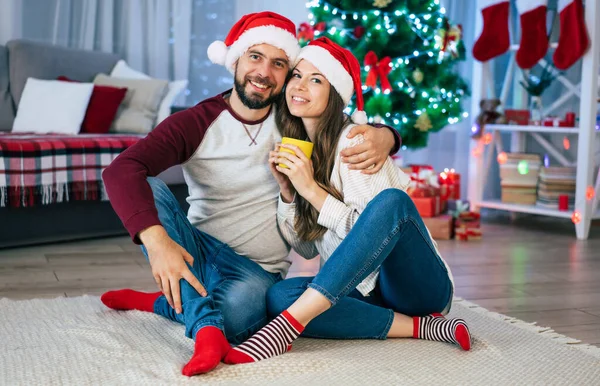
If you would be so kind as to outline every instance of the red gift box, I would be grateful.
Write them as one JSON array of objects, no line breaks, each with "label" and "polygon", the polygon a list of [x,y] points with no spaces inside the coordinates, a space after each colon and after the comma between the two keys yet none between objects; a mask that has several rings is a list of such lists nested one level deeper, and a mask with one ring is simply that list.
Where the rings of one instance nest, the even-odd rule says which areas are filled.
[{"label": "red gift box", "polygon": [[504,109],[504,114],[506,119],[509,124],[524,125],[528,125],[530,117],[530,114],[529,110],[508,109]]},{"label": "red gift box", "polygon": [[456,173],[454,169],[445,169],[439,176],[438,180],[440,185],[440,193],[442,200],[458,200],[460,197],[460,174]]},{"label": "red gift box", "polygon": [[423,217],[434,217],[440,215],[442,208],[440,195],[432,197],[420,197],[422,198],[413,197],[412,199],[419,213]]}]

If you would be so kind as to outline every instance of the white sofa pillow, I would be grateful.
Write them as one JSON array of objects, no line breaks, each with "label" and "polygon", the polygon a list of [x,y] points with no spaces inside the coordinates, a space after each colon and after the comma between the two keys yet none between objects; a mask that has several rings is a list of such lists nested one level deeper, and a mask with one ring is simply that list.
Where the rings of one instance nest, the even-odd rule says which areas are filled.
[{"label": "white sofa pillow", "polygon": [[[171,114],[171,106],[173,106],[176,99],[187,88],[188,80],[178,80],[169,82],[167,94],[163,98],[159,107],[156,123],[156,126]],[[110,74],[111,77],[134,79],[151,79],[151,77],[141,72],[135,70],[128,66],[124,60],[119,60]]]},{"label": "white sofa pillow", "polygon": [[29,77],[27,81],[17,109],[17,113],[12,128],[12,132],[30,132],[42,134],[49,133],[72,134],[78,134],[85,116],[94,85],[90,83],[65,82],[56,80],[42,80]]}]

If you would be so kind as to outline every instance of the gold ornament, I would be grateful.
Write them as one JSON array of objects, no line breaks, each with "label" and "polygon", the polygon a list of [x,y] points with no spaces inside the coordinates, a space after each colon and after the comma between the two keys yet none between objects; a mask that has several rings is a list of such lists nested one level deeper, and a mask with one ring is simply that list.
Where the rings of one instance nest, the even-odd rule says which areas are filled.
[{"label": "gold ornament", "polygon": [[431,123],[431,121],[427,113],[428,112],[423,112],[419,117],[416,122],[414,126],[414,127],[419,129],[420,131],[425,132],[432,128],[433,127]]},{"label": "gold ornament", "polygon": [[384,8],[388,6],[392,1],[393,0],[374,0],[373,4],[372,5],[379,8]]},{"label": "gold ornament", "polygon": [[423,81],[424,77],[424,73],[419,69],[417,67],[417,69],[413,71],[412,76],[414,81],[418,84],[419,84]]}]

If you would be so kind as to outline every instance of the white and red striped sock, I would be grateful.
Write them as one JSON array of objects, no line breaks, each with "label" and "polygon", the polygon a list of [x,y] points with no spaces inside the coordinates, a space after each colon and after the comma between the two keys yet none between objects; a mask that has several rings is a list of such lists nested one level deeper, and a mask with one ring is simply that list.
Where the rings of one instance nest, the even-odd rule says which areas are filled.
[{"label": "white and red striped sock", "polygon": [[464,320],[458,318],[452,319],[446,319],[437,313],[423,317],[413,317],[413,338],[452,343],[459,345],[463,350],[470,351],[471,342],[471,338],[469,330]]},{"label": "white and red striped sock", "polygon": [[305,328],[295,318],[286,311],[282,313],[255,334],[245,342],[238,346],[230,350],[223,362],[229,364],[237,364],[255,362],[283,354],[291,349],[291,344],[302,332]]}]

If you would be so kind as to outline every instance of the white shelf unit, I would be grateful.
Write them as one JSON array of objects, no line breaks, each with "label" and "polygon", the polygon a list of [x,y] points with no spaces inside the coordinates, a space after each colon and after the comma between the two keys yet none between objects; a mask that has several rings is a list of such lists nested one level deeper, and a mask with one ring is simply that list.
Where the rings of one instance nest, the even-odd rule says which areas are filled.
[{"label": "white shelf unit", "polygon": [[[503,125],[485,125],[485,131],[492,133],[492,143],[486,146],[482,140],[471,140],[469,157],[468,188],[468,198],[474,209],[489,208],[517,213],[525,213],[563,218],[571,218],[575,210],[580,214],[580,220],[575,226],[577,239],[587,239],[592,219],[600,219],[598,200],[600,193],[600,176],[594,176],[596,168],[593,157],[593,145],[597,134],[596,125],[600,54],[600,3],[595,1],[587,1],[585,9],[585,22],[590,38],[590,47],[582,59],[582,74],[579,84],[574,84],[561,75],[555,79],[567,89],[553,104],[545,109],[546,115],[567,102],[575,94],[579,99],[579,128]],[[575,207],[566,212],[541,206],[505,203],[498,200],[483,200],[484,187],[488,184],[488,171],[495,160],[494,154],[505,150],[499,132],[511,132],[510,147],[505,151],[516,152],[525,152],[526,142],[530,138],[536,141],[557,161],[565,166],[577,166],[575,202]],[[483,63],[473,60],[473,70],[471,112],[473,123],[478,113],[480,100],[484,98],[496,98],[494,87],[494,71],[491,61]],[[518,83],[520,79],[515,59],[518,44],[511,44],[509,62],[499,98],[505,108],[511,88],[513,93],[513,103],[511,108],[528,109],[528,98],[526,92]],[[577,141],[577,160],[573,161],[564,156],[544,135],[559,134]],[[481,34],[483,23],[480,10],[485,1],[479,0],[476,23],[476,37]],[[595,194],[591,200],[586,197],[589,187],[593,187]],[[548,50],[554,50],[558,45],[553,42]],[[546,65],[546,61],[542,59],[539,64]]]}]

